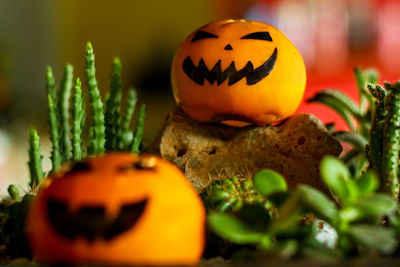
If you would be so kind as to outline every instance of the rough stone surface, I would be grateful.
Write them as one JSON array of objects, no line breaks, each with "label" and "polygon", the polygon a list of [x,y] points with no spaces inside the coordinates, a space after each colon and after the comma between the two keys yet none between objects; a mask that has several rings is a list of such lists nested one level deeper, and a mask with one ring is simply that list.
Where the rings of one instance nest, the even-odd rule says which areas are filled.
[{"label": "rough stone surface", "polygon": [[310,114],[297,114],[277,126],[235,128],[219,124],[206,124],[197,122],[189,118],[179,109],[175,108],[169,112],[155,141],[147,148],[145,152],[157,154],[176,165],[183,170],[186,176],[192,183],[197,190],[203,190],[212,180],[228,178],[233,175],[250,177],[260,169],[269,168],[280,172],[286,179],[290,187],[303,183],[319,188],[323,188],[319,173],[319,162],[327,154],[338,156],[342,149],[340,143],[331,135],[327,131],[324,125],[314,116]]}]

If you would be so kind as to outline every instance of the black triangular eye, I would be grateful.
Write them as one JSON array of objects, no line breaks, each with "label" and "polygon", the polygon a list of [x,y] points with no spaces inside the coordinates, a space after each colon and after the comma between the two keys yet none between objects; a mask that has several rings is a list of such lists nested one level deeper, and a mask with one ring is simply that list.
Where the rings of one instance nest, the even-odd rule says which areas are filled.
[{"label": "black triangular eye", "polygon": [[217,38],[219,37],[215,35],[204,31],[200,31],[196,33],[191,42],[193,42],[197,41],[201,39],[210,38]]},{"label": "black triangular eye", "polygon": [[272,39],[269,33],[270,32],[253,32],[255,33],[251,33],[240,38],[243,39],[254,39],[261,40],[272,41]]}]

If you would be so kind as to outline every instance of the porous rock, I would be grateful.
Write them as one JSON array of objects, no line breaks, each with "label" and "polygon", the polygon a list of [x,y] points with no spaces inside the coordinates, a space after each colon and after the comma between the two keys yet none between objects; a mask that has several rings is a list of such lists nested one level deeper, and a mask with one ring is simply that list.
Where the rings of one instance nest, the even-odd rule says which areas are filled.
[{"label": "porous rock", "polygon": [[317,188],[324,189],[319,172],[319,162],[326,155],[338,156],[341,152],[342,148],[340,144],[326,129],[322,122],[311,114],[297,114],[278,125],[261,127],[251,126],[240,128],[231,127],[220,124],[208,124],[198,122],[188,117],[178,108],[174,108],[169,112],[155,141],[147,148],[146,152],[156,154],[178,166],[199,192],[214,180],[227,178],[233,175],[250,177],[259,170],[269,168],[279,172],[284,176],[288,183],[289,187],[294,187],[298,184],[308,184]]}]

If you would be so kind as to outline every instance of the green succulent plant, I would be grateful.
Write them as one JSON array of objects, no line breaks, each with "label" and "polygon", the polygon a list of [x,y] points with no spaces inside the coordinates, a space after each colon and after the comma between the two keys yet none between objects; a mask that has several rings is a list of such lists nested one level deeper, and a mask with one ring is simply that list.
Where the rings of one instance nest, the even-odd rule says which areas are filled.
[{"label": "green succulent plant", "polygon": [[[124,112],[122,108],[121,72],[121,64],[118,58],[114,59],[111,75],[110,92],[106,98],[104,106],[99,91],[95,74],[95,58],[92,46],[89,42],[86,46],[85,59],[86,64],[85,73],[85,80],[91,113],[91,120],[87,129],[85,128],[87,115],[85,97],[82,90],[82,84],[78,77],[73,83],[73,67],[69,63],[65,66],[63,78],[58,93],[55,84],[55,79],[51,67],[46,68],[46,87],[48,98],[48,109],[50,132],[50,137],[52,145],[51,158],[52,167],[50,173],[58,170],[62,164],[70,160],[77,161],[85,157],[99,155],[109,151],[130,151],[134,153],[139,153],[143,134],[145,111],[144,103],[140,108],[137,123],[134,131],[130,127],[137,101],[137,93],[132,87],[128,92]],[[46,175],[42,168],[42,158],[40,150],[39,136],[34,127],[30,127],[29,151],[30,187],[37,186]],[[88,140],[83,140],[85,130],[89,133]]]},{"label": "green succulent plant", "polygon": [[369,84],[375,86],[379,78],[377,71],[373,69],[363,70],[355,67],[354,72],[358,94],[358,104],[340,91],[333,89],[326,89],[316,94],[311,98],[306,101],[310,103],[318,103],[329,107],[341,116],[346,123],[350,131],[334,131],[334,124],[327,125],[334,136],[340,141],[351,145],[352,148],[342,156],[343,161],[348,165],[351,172],[358,175],[365,169],[368,163],[365,154],[365,145],[369,142],[371,127],[371,119],[375,111],[375,102],[368,88]]},{"label": "green succulent plant", "polygon": [[[209,213],[208,222],[211,229],[218,235],[232,243],[243,245],[252,245],[262,251],[285,257],[291,257],[295,255],[304,255],[317,251],[337,256],[348,256],[354,253],[361,254],[376,251],[383,254],[390,254],[395,252],[398,244],[395,227],[385,227],[385,218],[391,216],[393,222],[400,222],[399,217],[395,217],[399,210],[397,201],[385,194],[376,192],[379,184],[376,176],[371,170],[359,176],[352,177],[346,165],[335,157],[327,156],[321,162],[321,176],[326,186],[332,193],[331,198],[315,188],[305,185],[300,185],[294,190],[286,191],[286,184],[283,178],[276,179],[275,173],[271,171],[262,171],[265,175],[256,174],[252,181],[256,190],[265,198],[264,203],[268,199],[277,209],[275,216],[270,216],[268,209],[254,209],[258,214],[263,211],[264,215],[241,216],[244,208],[224,212],[217,209]],[[337,238],[329,242],[335,246],[319,241],[320,228],[321,224],[332,228],[331,234]],[[255,227],[256,223],[251,218],[264,218],[261,227]],[[303,220],[311,215],[312,220]],[[272,190],[280,184],[278,191]]]},{"label": "green succulent plant", "polygon": [[332,90],[326,90],[317,94],[307,101],[321,103],[330,107],[340,114],[347,123],[351,131],[349,132],[333,132],[333,135],[341,141],[348,143],[352,145],[352,149],[345,154],[342,158],[348,165],[353,174],[361,174],[367,169],[374,170],[380,181],[380,191],[390,194],[395,199],[399,199],[400,189],[399,167],[400,139],[400,82],[392,84],[386,83],[382,86],[376,84],[378,77],[376,71],[372,70],[363,71],[356,67],[355,74],[359,96],[359,105],[356,104],[346,96],[338,91]]}]

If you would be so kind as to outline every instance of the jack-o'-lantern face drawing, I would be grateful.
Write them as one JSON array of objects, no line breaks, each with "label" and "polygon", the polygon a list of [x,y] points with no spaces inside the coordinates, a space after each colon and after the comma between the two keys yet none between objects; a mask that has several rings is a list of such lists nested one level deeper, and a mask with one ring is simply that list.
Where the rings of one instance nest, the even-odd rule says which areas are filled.
[{"label": "jack-o'-lantern face drawing", "polygon": [[70,170],[58,178],[54,178],[50,184],[39,193],[28,215],[28,237],[36,260],[47,263],[71,263],[76,264],[91,263],[155,265],[178,264],[195,264],[201,256],[204,245],[204,232],[205,212],[201,200],[189,182],[177,167],[155,156],[142,156],[125,153],[116,153],[75,163]]},{"label": "jack-o'-lantern face drawing", "polygon": [[206,25],[195,31],[180,45],[173,60],[171,74],[172,86],[175,99],[187,115],[201,122],[208,122],[221,121],[232,126],[239,126],[251,123],[264,125],[279,121],[286,118],[294,113],[300,103],[305,89],[306,75],[304,63],[301,56],[292,43],[277,29],[269,25],[259,22],[243,20],[225,20]]}]

